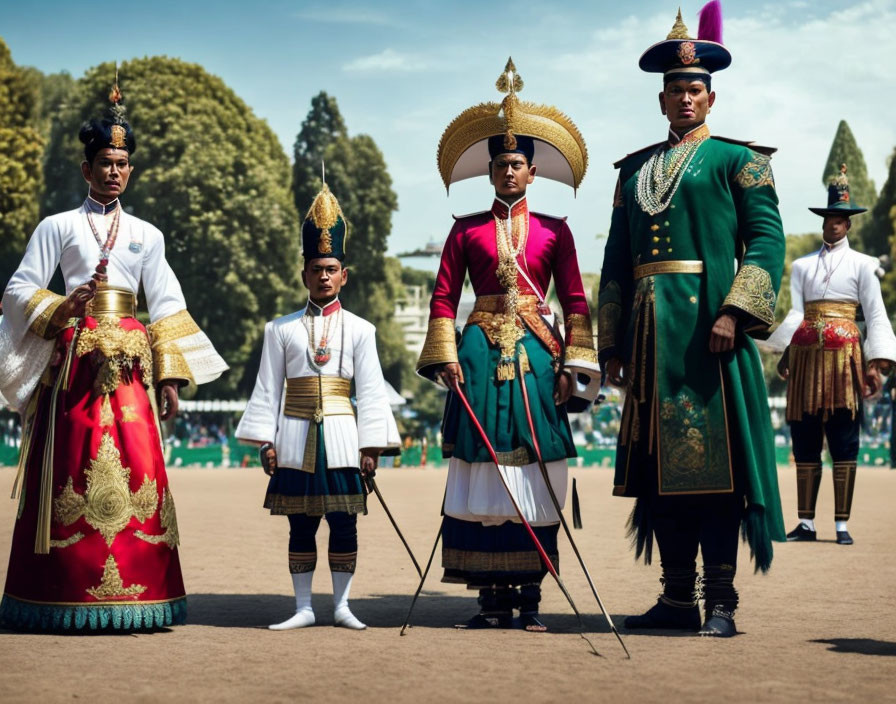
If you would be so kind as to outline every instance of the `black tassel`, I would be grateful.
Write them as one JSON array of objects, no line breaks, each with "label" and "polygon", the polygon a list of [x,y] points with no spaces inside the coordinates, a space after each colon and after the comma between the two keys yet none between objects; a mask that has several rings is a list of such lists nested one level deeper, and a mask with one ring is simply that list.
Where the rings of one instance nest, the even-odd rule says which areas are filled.
[{"label": "black tassel", "polygon": [[582,529],[582,521],[579,497],[578,495],[577,488],[576,479],[573,477],[572,486],[572,513],[574,529]]}]

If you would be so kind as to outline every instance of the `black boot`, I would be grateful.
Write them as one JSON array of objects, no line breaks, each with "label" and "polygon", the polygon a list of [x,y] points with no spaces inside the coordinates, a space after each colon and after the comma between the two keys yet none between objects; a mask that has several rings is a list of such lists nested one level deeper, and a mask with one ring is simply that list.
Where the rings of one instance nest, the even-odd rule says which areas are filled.
[{"label": "black boot", "polygon": [[733,585],[735,573],[735,566],[724,564],[716,566],[704,566],[703,591],[704,591],[706,619],[698,635],[710,637],[733,637],[737,632],[733,616],[739,601],[737,592]]},{"label": "black boot", "polygon": [[476,615],[467,622],[466,627],[470,629],[511,628],[513,623],[513,608],[517,600],[516,590],[512,587],[494,587],[481,589],[478,600],[480,607],[480,613]]},{"label": "black boot", "polygon": [[644,614],[626,617],[623,625],[628,629],[664,629],[697,631],[700,627],[700,616],[695,597],[694,591],[697,574],[695,567],[677,568],[664,568],[661,580],[664,589],[656,604]]}]

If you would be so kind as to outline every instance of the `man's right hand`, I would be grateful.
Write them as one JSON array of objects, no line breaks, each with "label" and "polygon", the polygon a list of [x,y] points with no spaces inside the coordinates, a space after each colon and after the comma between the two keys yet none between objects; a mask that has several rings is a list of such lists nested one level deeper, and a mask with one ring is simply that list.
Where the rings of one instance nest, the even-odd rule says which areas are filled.
[{"label": "man's right hand", "polygon": [[95,297],[96,291],[96,282],[91,279],[88,283],[78,286],[70,293],[62,304],[58,307],[54,318],[58,318],[66,321],[71,318],[80,318],[84,317],[88,303]]},{"label": "man's right hand", "polygon": [[777,365],[777,373],[781,379],[786,380],[789,376],[789,345],[784,351]]},{"label": "man's right hand", "polygon": [[460,364],[456,362],[451,362],[446,364],[438,371],[436,375],[449,389],[454,388],[454,380],[463,385],[464,381],[462,370]]},{"label": "man's right hand", "polygon": [[625,380],[623,376],[624,370],[624,365],[622,360],[614,357],[606,361],[606,372],[609,383],[618,387],[623,387],[625,384]]}]

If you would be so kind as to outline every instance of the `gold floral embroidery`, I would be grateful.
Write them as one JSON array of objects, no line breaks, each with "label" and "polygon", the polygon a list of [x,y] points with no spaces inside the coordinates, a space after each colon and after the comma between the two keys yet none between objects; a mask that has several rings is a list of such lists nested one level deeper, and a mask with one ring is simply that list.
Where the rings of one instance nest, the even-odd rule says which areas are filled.
[{"label": "gold floral embroidery", "polygon": [[120,385],[123,373],[132,373],[139,364],[144,385],[149,386],[152,382],[152,355],[147,337],[142,329],[134,329],[126,330],[121,327],[119,318],[108,316],[99,317],[95,329],[83,328],[79,334],[76,347],[77,356],[82,357],[88,354],[96,353],[100,362],[94,386],[95,390],[100,393],[111,393]]},{"label": "gold floral embroidery", "polygon": [[591,316],[579,314],[570,314],[567,319],[565,326],[567,339],[567,343],[571,346],[589,348],[593,349],[593,334],[590,317]]},{"label": "gold floral embroidery", "polygon": [[593,347],[583,347],[571,345],[566,348],[566,355],[565,360],[567,364],[577,361],[582,361],[596,363],[597,361],[597,354]]},{"label": "gold floral embroidery", "polygon": [[147,587],[139,584],[133,584],[129,587],[125,587],[116,562],[113,556],[109,555],[106,561],[102,578],[99,586],[88,588],[87,593],[98,600],[112,599],[117,597],[132,596],[137,596],[146,591]]},{"label": "gold floral embroidery", "polygon": [[660,412],[661,418],[666,421],[663,425],[667,433],[672,433],[673,437],[668,438],[664,446],[669,455],[663,458],[664,465],[675,468],[676,474],[682,475],[693,472],[698,472],[704,467],[706,450],[704,436],[706,420],[702,412],[686,394],[680,393],[677,397],[664,399]]},{"label": "gold floral embroidery", "polygon": [[775,186],[772,170],[770,164],[770,157],[762,154],[754,153],[752,157],[742,168],[736,177],[736,181],[743,189],[765,186],[771,186],[774,190]]},{"label": "gold floral embroidery", "polygon": [[160,516],[161,525],[164,530],[163,534],[159,535],[151,535],[139,530],[135,531],[134,536],[151,544],[165,543],[172,551],[179,543],[179,538],[174,501],[169,489],[166,487],[163,494]]},{"label": "gold floral embroidery", "polygon": [[77,532],[66,539],[60,540],[50,540],[50,547],[55,548],[62,549],[77,543],[85,537],[83,533]]},{"label": "gold floral embroidery", "polygon": [[773,324],[776,299],[776,293],[772,286],[771,277],[767,271],[756,265],[747,264],[741,267],[736,276],[728,294],[723,302],[723,306],[729,306],[745,311],[767,326]]},{"label": "gold floral embroidery", "polygon": [[110,426],[114,424],[115,420],[113,410],[111,406],[110,398],[108,394],[104,394],[100,412],[100,426]]},{"label": "gold floral embroidery", "polygon": [[134,422],[139,422],[140,419],[136,411],[136,407],[132,405],[123,405],[121,408],[121,422],[125,423]]},{"label": "gold floral embroidery", "polygon": [[101,533],[110,547],[116,535],[128,525],[133,515],[142,523],[154,514],[158,505],[158,494],[156,482],[146,477],[140,488],[132,493],[129,488],[130,469],[122,466],[119,451],[108,431],[103,436],[96,458],[85,471],[87,489],[83,495],[75,491],[71,476],[61,493],[54,501],[55,519],[64,525],[70,525],[83,515],[88,524]]}]

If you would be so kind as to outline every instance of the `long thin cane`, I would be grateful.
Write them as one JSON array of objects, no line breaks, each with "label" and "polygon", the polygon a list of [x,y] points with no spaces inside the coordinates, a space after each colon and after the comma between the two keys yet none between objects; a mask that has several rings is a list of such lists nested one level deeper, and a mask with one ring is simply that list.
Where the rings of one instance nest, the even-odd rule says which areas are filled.
[{"label": "long thin cane", "polygon": [[419,565],[408,543],[391,513],[385,501],[373,476],[369,474],[364,480],[367,487],[373,491],[377,497],[383,509],[401,541],[412,561],[421,579],[423,574]]},{"label": "long thin cane", "polygon": [[467,399],[455,377],[452,381],[452,389],[457,395],[478,432],[495,465],[502,484],[521,523],[524,527],[544,564],[577,616],[581,630],[580,635],[589,645],[595,654],[600,655],[585,633],[585,625],[582,617],[559,574],[520,508],[506,480],[496,453]]},{"label": "long thin cane", "polygon": [[567,537],[587,580],[599,607],[609,626],[621,645],[628,659],[632,659],[630,654],[607,611],[604,606],[593,581],[578,548],[563,514],[562,509],[557,498],[545,463],[542,456],[536,435],[533,418],[531,412],[528,393],[521,367],[518,362],[517,369],[528,423],[537,460],[553,504]]},{"label": "long thin cane", "polygon": [[421,592],[433,561],[442,533],[441,522],[440,527],[438,532],[429,558],[417,589],[413,597],[405,622],[401,629],[400,635],[404,636],[409,625],[412,613],[417,600]]}]

